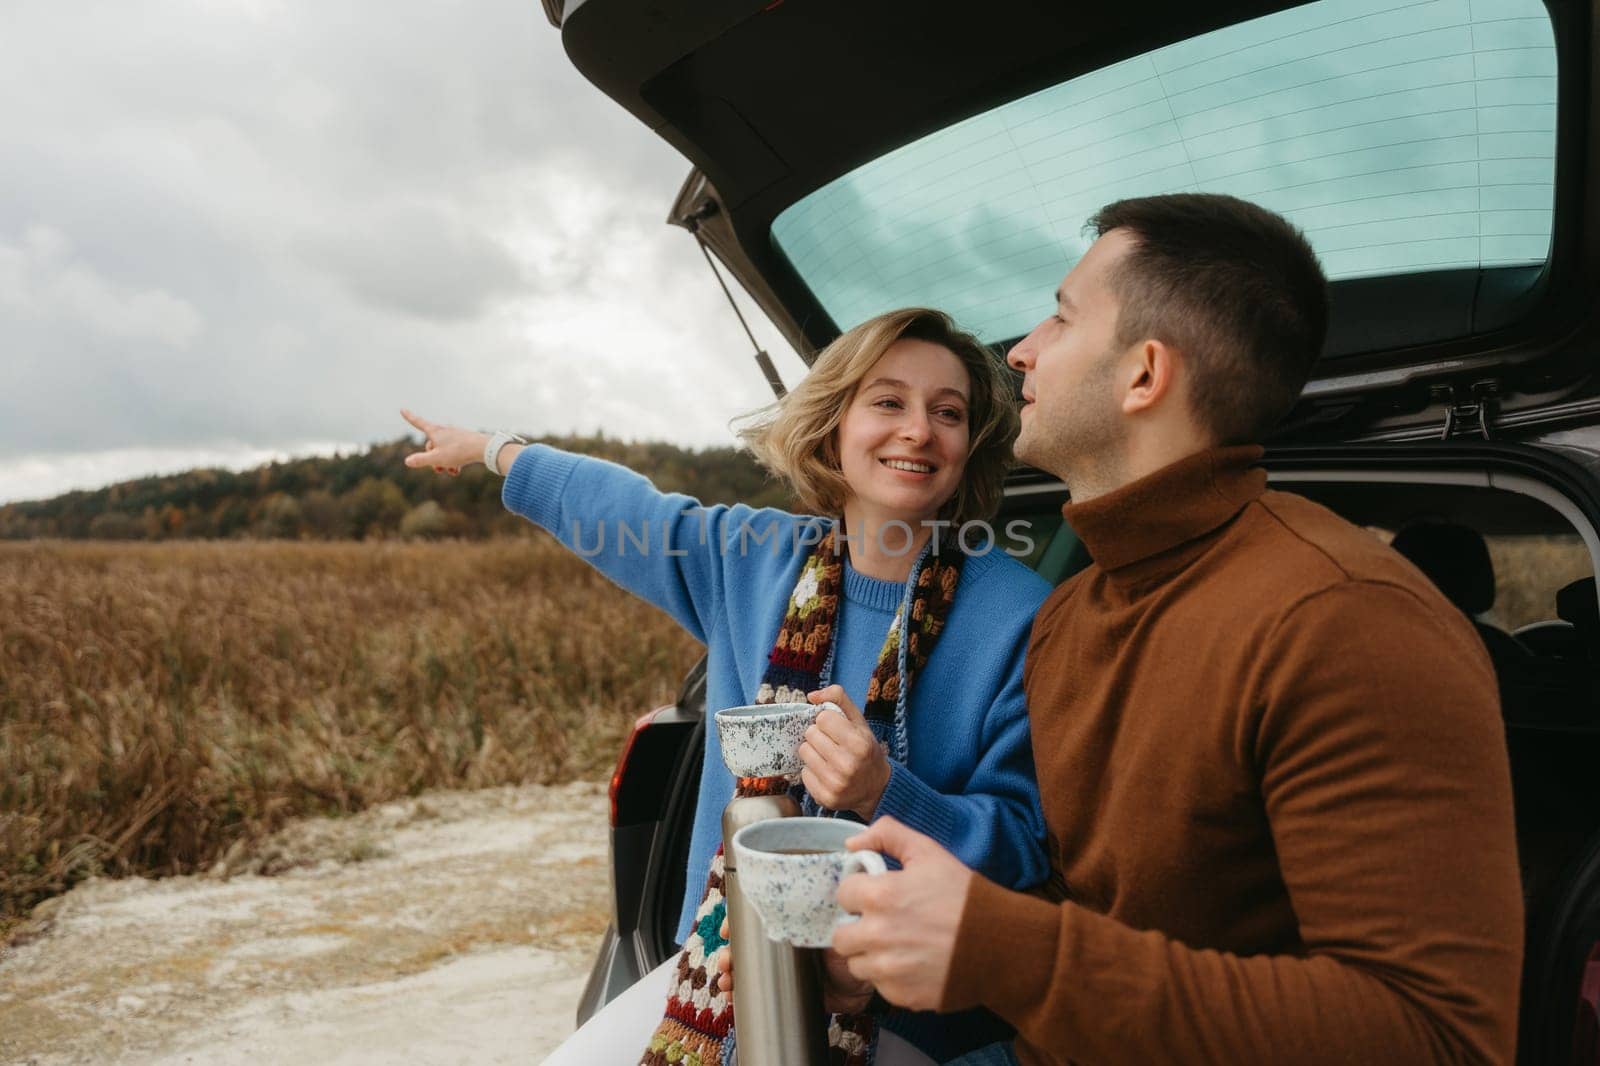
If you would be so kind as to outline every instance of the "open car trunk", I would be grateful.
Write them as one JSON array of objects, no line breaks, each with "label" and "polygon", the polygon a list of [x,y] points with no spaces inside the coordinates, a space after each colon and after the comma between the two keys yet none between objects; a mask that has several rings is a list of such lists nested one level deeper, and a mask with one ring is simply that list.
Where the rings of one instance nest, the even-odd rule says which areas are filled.
[{"label": "open car trunk", "polygon": [[[1055,286],[1088,244],[1079,227],[1105,201],[1180,190],[1232,192],[1284,213],[1308,234],[1331,278],[1333,320],[1326,353],[1264,462],[1275,486],[1307,495],[1386,537],[1430,519],[1484,541],[1499,573],[1486,575],[1491,597],[1523,602],[1509,624],[1478,620],[1497,670],[1511,756],[1528,923],[1519,1062],[1600,1065],[1600,610],[1592,581],[1600,550],[1600,394],[1592,295],[1600,289],[1600,181],[1596,181],[1596,3],[1579,0],[1475,0],[1471,4],[1354,1],[1090,4],[724,0],[665,6],[640,0],[545,0],[574,64],[597,86],[688,157],[693,166],[669,215],[726,264],[804,358],[870,313],[913,304],[940,306],[994,345],[1008,346],[1048,312]],[[1042,534],[1034,568],[1058,582],[1090,561],[1059,515],[1065,489],[1043,472],[1020,470],[1010,480],[1004,516],[1030,515]],[[647,968],[671,949],[665,914],[619,892],[618,928],[632,965]],[[682,864],[682,796],[665,806],[644,861],[661,884],[661,864]]]},{"label": "open car trunk", "polygon": [[[1326,357],[1282,435],[1291,440],[1397,439],[1590,421],[1599,413],[1590,304],[1600,272],[1596,254],[1591,5],[1562,0],[1395,6],[1348,2],[1076,5],[931,3],[723,2],[663,7],[634,0],[587,0],[564,11],[562,39],[577,68],[695,163],[671,218],[702,235],[804,356],[871,312],[918,303],[944,307],[995,344],[1012,342],[1048,310],[1048,295],[1085,245],[1077,229],[1094,207],[1118,196],[1191,188],[1234,192],[1280,210],[1307,230],[1333,277],[1334,318]],[[968,273],[907,280],[900,265],[958,260]]]}]

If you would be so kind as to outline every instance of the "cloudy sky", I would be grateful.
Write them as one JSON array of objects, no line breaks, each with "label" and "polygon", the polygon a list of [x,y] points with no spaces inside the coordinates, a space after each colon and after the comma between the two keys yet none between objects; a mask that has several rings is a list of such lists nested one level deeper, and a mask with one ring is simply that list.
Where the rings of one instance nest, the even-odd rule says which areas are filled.
[{"label": "cloudy sky", "polygon": [[[0,43],[0,397],[0,501],[34,498],[149,473],[356,447],[401,433],[400,405],[445,421],[543,431],[591,431],[699,445],[731,442],[727,420],[770,399],[742,333],[688,235],[662,222],[689,164],[575,73],[536,0],[378,1],[368,0],[146,0],[137,5],[11,1]],[[800,376],[801,362],[757,312],[752,323],[788,381]]]}]

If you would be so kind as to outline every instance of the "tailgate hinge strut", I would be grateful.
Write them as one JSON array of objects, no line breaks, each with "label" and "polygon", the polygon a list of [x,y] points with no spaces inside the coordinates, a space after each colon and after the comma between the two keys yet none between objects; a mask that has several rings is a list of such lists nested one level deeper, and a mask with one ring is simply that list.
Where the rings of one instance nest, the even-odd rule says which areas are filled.
[{"label": "tailgate hinge strut", "polygon": [[768,352],[759,345],[716,264],[710,248],[698,231],[698,222],[718,210],[715,201],[707,200],[691,215],[684,219],[684,223],[694,236],[697,244],[755,351],[754,357],[775,397],[781,400],[786,394],[786,388]]}]

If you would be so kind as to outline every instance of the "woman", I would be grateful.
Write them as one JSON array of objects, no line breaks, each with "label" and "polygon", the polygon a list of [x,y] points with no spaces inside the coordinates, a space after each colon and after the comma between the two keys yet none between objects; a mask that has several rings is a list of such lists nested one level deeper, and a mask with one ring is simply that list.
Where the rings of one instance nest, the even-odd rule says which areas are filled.
[{"label": "woman", "polygon": [[[487,458],[506,476],[504,503],[554,534],[616,582],[670,613],[707,647],[707,707],[832,698],[848,713],[818,717],[802,750],[802,784],[814,804],[869,820],[886,812],[937,839],[969,865],[1000,883],[1021,887],[1041,880],[1047,871],[1021,682],[1022,659],[1033,615],[1048,585],[981,535],[965,541],[988,551],[963,552],[954,531],[996,512],[1017,423],[1003,368],[991,352],[938,311],[910,309],[879,316],[848,331],[821,353],[805,381],[740,434],[766,468],[788,481],[808,515],[738,506],[703,507],[688,497],[660,494],[642,478],[614,465],[537,445],[499,444]],[[720,841],[720,816],[735,787],[709,729],[677,934],[703,969],[720,942],[706,887]],[[727,1013],[712,983],[696,978],[693,1004],[671,999],[681,1025],[657,1031],[654,1054],[677,1062],[686,1049],[705,1061],[717,1050],[704,1018]],[[898,1012],[884,1024],[941,1059],[986,1042],[994,1033],[972,1021]],[[452,473],[484,455],[487,436],[405,415],[427,438],[427,448],[405,462]],[[607,1010],[607,1031],[622,1032]]]}]

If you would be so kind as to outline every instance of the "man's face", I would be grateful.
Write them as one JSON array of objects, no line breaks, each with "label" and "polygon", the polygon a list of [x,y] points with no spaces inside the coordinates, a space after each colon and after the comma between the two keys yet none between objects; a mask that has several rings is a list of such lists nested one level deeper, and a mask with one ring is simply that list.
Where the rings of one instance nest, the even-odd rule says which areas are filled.
[{"label": "man's face", "polygon": [[1066,479],[1070,490],[1072,474],[1111,466],[1126,433],[1118,391],[1116,334],[1119,304],[1110,284],[1112,273],[1134,244],[1125,230],[1113,230],[1099,238],[1060,284],[1055,311],[1009,351],[1008,364],[1024,373],[1021,431],[1013,450],[1021,461]]}]

